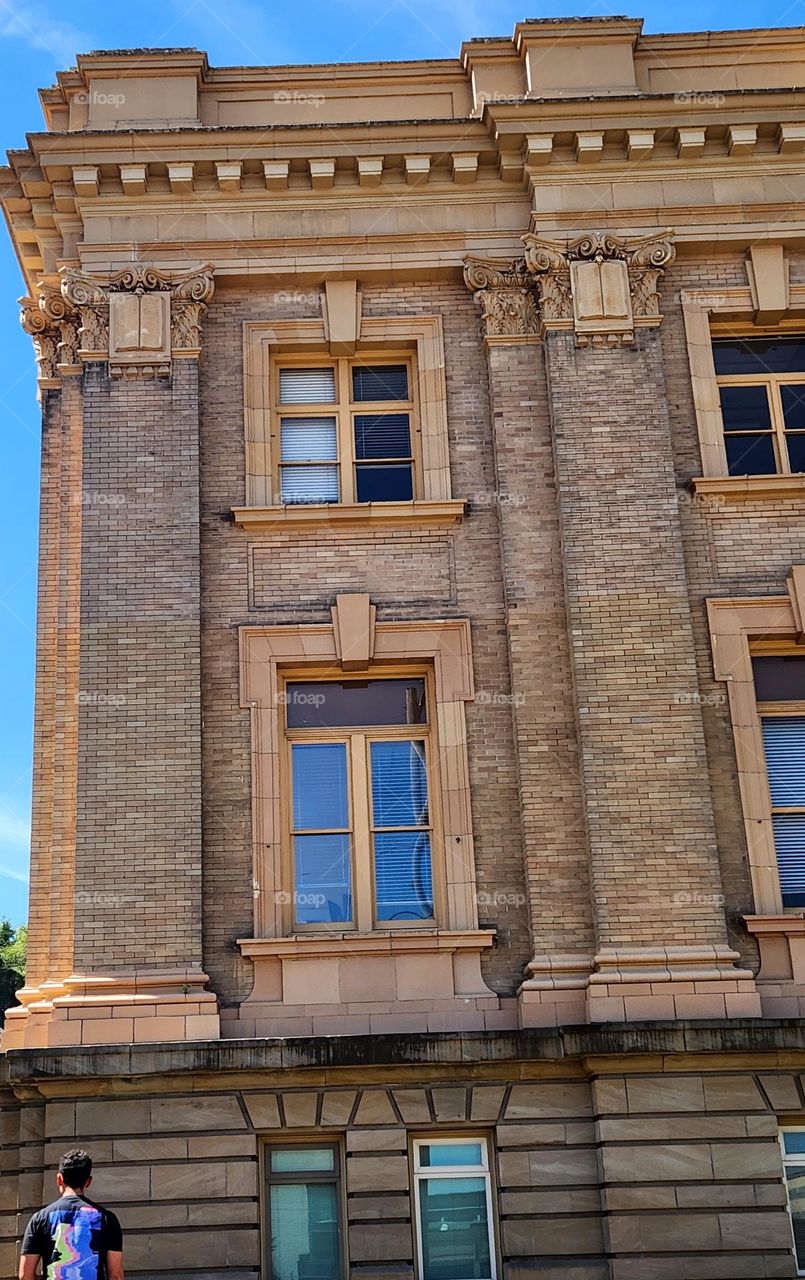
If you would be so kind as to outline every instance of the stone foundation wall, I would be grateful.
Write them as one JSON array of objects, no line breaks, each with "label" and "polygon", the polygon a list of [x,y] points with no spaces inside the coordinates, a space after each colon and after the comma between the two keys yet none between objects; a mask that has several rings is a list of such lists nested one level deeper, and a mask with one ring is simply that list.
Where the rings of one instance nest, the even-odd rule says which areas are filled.
[{"label": "stone foundation wall", "polygon": [[[778,1136],[779,1120],[805,1123],[805,1047],[784,1062],[780,1054],[668,1054],[604,1055],[587,1057],[580,1032],[572,1058],[562,1054],[558,1036],[528,1032],[518,1040],[501,1037],[462,1043],[458,1037],[420,1037],[442,1062],[425,1065],[425,1054],[400,1037],[379,1037],[369,1055],[387,1062],[347,1067],[349,1047],[337,1040],[315,1047],[299,1042],[240,1042],[218,1047],[63,1052],[61,1073],[48,1079],[46,1055],[12,1054],[0,1090],[3,1166],[0,1176],[0,1278],[15,1276],[17,1243],[30,1212],[55,1196],[54,1173],[60,1152],[73,1145],[88,1145],[97,1164],[92,1195],[116,1210],[125,1226],[126,1275],[148,1280],[189,1275],[198,1280],[258,1280],[265,1241],[261,1227],[262,1143],[290,1138],[337,1142],[343,1155],[342,1185],[350,1280],[413,1280],[415,1251],[409,1150],[413,1137],[479,1134],[489,1139],[501,1280],[733,1280],[795,1275]],[[655,1051],[670,1033],[655,1034]],[[635,1047],[649,1035],[636,1030]],[[317,1057],[319,1067],[299,1067]]]}]

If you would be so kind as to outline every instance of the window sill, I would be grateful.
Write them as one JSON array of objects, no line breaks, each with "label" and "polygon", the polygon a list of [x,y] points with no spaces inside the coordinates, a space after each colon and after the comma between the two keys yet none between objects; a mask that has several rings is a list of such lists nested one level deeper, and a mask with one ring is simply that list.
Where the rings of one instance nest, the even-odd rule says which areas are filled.
[{"label": "window sill", "polygon": [[756,501],[798,498],[805,497],[805,474],[800,473],[792,475],[697,477],[690,481],[695,495],[705,497],[720,497],[726,500],[743,500]]},{"label": "window sill", "polygon": [[272,530],[353,527],[421,526],[446,527],[461,521],[466,511],[466,502],[460,499],[444,500],[416,500],[405,502],[342,504],[281,505],[264,507],[233,507],[234,524],[239,528],[255,532]]},{"label": "window sill", "polygon": [[403,929],[360,934],[350,931],[299,934],[278,938],[256,939],[238,939],[238,945],[243,955],[251,959],[270,957],[286,958],[299,957],[311,958],[359,954],[364,955],[384,955],[417,952],[453,952],[461,950],[479,951],[490,948],[494,943],[494,930],[441,930],[437,928],[425,929]]}]

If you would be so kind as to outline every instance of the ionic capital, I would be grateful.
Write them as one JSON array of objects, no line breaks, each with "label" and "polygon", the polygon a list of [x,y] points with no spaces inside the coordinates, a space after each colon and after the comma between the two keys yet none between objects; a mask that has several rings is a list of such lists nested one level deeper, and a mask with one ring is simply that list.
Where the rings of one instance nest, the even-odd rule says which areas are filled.
[{"label": "ionic capital", "polygon": [[534,278],[540,301],[540,318],[544,328],[573,328],[578,345],[627,345],[633,343],[635,326],[657,326],[661,321],[657,285],[665,268],[676,255],[669,230],[661,234],[640,238],[624,238],[608,233],[587,233],[568,241],[546,240],[530,232],[524,238],[526,267]]},{"label": "ionic capital", "polygon": [[539,320],[532,280],[522,258],[507,262],[468,256],[465,260],[464,279],[467,287],[472,290],[482,312],[484,335],[487,340],[508,340],[533,337],[539,334]]}]

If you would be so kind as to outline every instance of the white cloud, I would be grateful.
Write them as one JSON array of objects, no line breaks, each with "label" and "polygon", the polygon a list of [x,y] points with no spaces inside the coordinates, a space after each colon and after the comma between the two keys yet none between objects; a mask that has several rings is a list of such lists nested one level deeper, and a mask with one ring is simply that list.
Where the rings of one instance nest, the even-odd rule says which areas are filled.
[{"label": "white cloud", "polygon": [[0,877],[27,884],[28,880],[28,862],[30,842],[30,823],[26,819],[0,808],[0,853],[3,857],[0,861]]},{"label": "white cloud", "polygon": [[27,885],[29,878],[25,872],[5,865],[0,862],[0,878],[6,878]]},{"label": "white cloud", "polygon": [[27,848],[30,840],[30,823],[25,819],[0,809],[0,845],[6,845],[19,846]]},{"label": "white cloud", "polygon": [[92,46],[93,42],[85,33],[49,13],[45,5],[38,3],[20,4],[7,0],[0,0],[0,37],[21,39],[33,48],[49,52],[60,69],[74,65],[76,54]]}]

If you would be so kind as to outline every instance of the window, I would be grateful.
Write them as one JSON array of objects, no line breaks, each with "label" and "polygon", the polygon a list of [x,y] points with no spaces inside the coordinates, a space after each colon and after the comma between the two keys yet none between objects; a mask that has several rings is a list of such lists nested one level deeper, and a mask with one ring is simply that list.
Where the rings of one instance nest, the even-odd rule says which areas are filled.
[{"label": "window", "polygon": [[729,474],[735,476],[803,473],[805,469],[805,338],[770,337],[753,339],[714,339],[713,353],[719,391]]},{"label": "window", "polygon": [[772,823],[784,907],[805,907],[805,656],[774,655],[753,657],[752,663],[772,807]]},{"label": "window", "polygon": [[415,1214],[419,1273],[420,1280],[496,1280],[491,1187],[487,1144],[484,1138],[457,1138],[416,1140],[413,1145]]},{"label": "window", "polygon": [[275,429],[278,433],[278,501],[283,504],[350,503],[410,501],[415,497],[414,406],[411,360],[351,360],[298,364],[288,358],[279,360],[275,367]]},{"label": "window", "polygon": [[288,1145],[267,1147],[266,1155],[267,1214],[269,1227],[269,1280],[343,1280],[343,1246],[338,1148],[333,1145],[312,1146]]},{"label": "window", "polygon": [[805,1129],[786,1129],[781,1132],[781,1141],[783,1152],[783,1167],[793,1234],[794,1248],[798,1275],[805,1275]]},{"label": "window", "polygon": [[431,859],[433,829],[429,791],[430,738],[427,681],[425,675],[407,678],[286,682],[285,695],[290,784],[290,856],[295,928],[388,928],[434,920],[434,898]]}]

